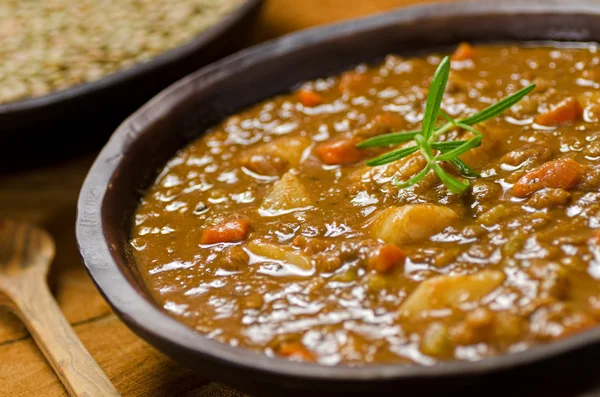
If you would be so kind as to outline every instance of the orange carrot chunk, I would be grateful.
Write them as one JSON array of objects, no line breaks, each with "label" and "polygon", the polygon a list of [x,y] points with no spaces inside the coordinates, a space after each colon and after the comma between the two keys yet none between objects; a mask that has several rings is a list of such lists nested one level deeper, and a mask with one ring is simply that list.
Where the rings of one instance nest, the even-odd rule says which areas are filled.
[{"label": "orange carrot chunk", "polygon": [[313,361],[314,357],[302,344],[293,342],[288,342],[281,345],[279,349],[279,354],[284,357],[297,361]]},{"label": "orange carrot chunk", "polygon": [[364,84],[366,79],[366,75],[354,71],[344,72],[341,76],[338,87],[341,92],[346,92],[355,90],[361,88]]},{"label": "orange carrot chunk", "polygon": [[574,160],[569,158],[565,158],[547,162],[536,168],[530,171],[519,179],[513,187],[514,195],[518,197],[526,197],[528,195],[544,188],[556,188],[569,189],[576,185],[580,180],[584,173],[584,167]]},{"label": "orange carrot chunk", "polygon": [[368,269],[374,270],[378,273],[383,274],[390,272],[395,267],[403,264],[406,257],[405,252],[397,246],[393,244],[386,244],[374,251],[368,256],[367,265]]},{"label": "orange carrot chunk", "polygon": [[451,57],[451,60],[456,61],[462,61],[473,58],[475,56],[476,52],[476,51],[469,43],[463,42],[457,48]]},{"label": "orange carrot chunk", "polygon": [[576,98],[570,97],[551,107],[548,111],[547,111],[538,115],[535,120],[537,124],[548,126],[555,126],[573,122],[580,120],[583,114],[583,110],[579,102]]},{"label": "orange carrot chunk", "polygon": [[302,89],[297,92],[298,100],[305,106],[310,107],[314,107],[319,105],[325,102],[324,98],[319,94],[313,91]]},{"label": "orange carrot chunk", "polygon": [[242,241],[248,236],[250,225],[248,218],[240,217],[241,218],[231,219],[216,225],[205,228],[202,233],[200,241],[201,244],[211,244]]},{"label": "orange carrot chunk", "polygon": [[364,159],[365,153],[356,147],[357,139],[342,139],[340,140],[336,140],[325,142],[317,146],[316,151],[317,156],[321,159],[322,162],[328,165],[335,165],[351,163]]}]

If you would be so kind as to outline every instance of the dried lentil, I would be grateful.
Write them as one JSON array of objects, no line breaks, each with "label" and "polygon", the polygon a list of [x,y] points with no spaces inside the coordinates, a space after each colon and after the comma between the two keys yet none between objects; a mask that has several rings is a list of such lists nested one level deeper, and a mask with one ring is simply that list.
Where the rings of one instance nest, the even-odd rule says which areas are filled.
[{"label": "dried lentil", "polygon": [[147,61],[164,52],[184,44],[197,34],[213,25],[239,4],[241,0],[179,0],[175,2],[168,0],[83,0],[75,2],[67,0],[5,0],[0,3],[0,92],[0,104],[44,95],[80,84],[94,81],[113,73]]}]

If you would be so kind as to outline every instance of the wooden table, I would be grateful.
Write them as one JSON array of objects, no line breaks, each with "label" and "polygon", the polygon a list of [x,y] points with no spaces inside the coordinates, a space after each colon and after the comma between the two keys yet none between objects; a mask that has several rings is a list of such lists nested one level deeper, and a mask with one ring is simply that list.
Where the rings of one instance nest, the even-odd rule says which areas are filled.
[{"label": "wooden table", "polygon": [[[112,312],[96,290],[79,259],[74,237],[75,207],[80,186],[94,158],[93,154],[78,157],[43,169],[0,175],[0,217],[16,217],[36,222],[49,230],[56,240],[57,253],[52,272],[53,287],[59,304],[78,335],[123,396],[239,396],[240,394],[204,379],[201,374],[184,368],[166,357],[135,336]],[[0,396],[65,396],[66,392],[21,323],[9,313],[0,309]],[[307,27],[368,14],[418,2],[414,0],[268,0],[253,34],[253,40],[257,42]]]}]

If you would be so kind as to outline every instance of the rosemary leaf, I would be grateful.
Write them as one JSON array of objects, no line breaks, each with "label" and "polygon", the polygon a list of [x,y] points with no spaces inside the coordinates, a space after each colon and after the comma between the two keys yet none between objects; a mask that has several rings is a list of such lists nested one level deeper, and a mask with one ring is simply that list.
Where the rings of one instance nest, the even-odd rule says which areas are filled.
[{"label": "rosemary leaf", "polygon": [[481,176],[464,162],[458,158],[456,158],[451,160],[450,159],[450,163],[459,171],[462,176],[474,178]]},{"label": "rosemary leaf", "polygon": [[[473,178],[481,176],[463,161],[458,158],[448,160],[463,176]],[[443,153],[453,149],[460,146],[467,141],[462,140],[457,141],[439,142],[431,142],[431,147],[442,152]]]},{"label": "rosemary leaf", "polygon": [[365,140],[361,142],[356,145],[357,148],[367,148],[385,146],[397,144],[412,140],[413,140],[415,135],[420,133],[420,130],[416,131],[398,132],[387,134],[381,135]]},{"label": "rosemary leaf", "polygon": [[482,141],[482,136],[476,136],[457,147],[435,157],[435,161],[448,161],[454,159],[476,147],[480,145]]},{"label": "rosemary leaf", "polygon": [[438,163],[433,163],[433,169],[436,174],[440,179],[448,188],[452,193],[460,195],[464,194],[470,185],[469,181],[461,182],[459,181],[447,173]]},{"label": "rosemary leaf", "polygon": [[448,56],[445,56],[439,65],[434,75],[430,88],[425,108],[422,129],[422,136],[428,141],[433,133],[440,109],[441,104],[447,83],[450,70],[450,60]]},{"label": "rosemary leaf", "polygon": [[418,146],[413,146],[401,149],[387,153],[374,159],[369,160],[365,163],[370,166],[377,166],[382,165],[399,160],[411,154],[416,152],[419,148]]},{"label": "rosemary leaf", "polygon": [[430,145],[433,149],[438,150],[444,152],[458,147],[468,141],[464,140],[459,140],[457,141],[453,141],[435,142],[431,142]]},{"label": "rosemary leaf", "polygon": [[488,107],[461,121],[463,123],[469,125],[477,124],[497,116],[518,102],[536,87],[535,83],[528,86]]},{"label": "rosemary leaf", "polygon": [[414,185],[422,180],[427,174],[430,170],[431,169],[429,165],[427,165],[418,173],[405,182],[399,182],[396,178],[394,181],[395,185],[401,188],[406,188]]},{"label": "rosemary leaf", "polygon": [[442,109],[440,108],[439,114],[446,120],[450,123],[453,124],[457,123],[456,122],[451,116]]},{"label": "rosemary leaf", "polygon": [[[499,115],[529,94],[535,88],[534,84],[524,88],[473,115],[461,120],[455,120],[442,109],[441,105],[450,72],[450,59],[446,56],[440,63],[432,80],[425,107],[421,131],[395,132],[368,139],[358,144],[357,147],[363,148],[392,145],[414,140],[417,145],[391,152],[368,161],[366,165],[377,166],[396,161],[420,150],[421,154],[427,163],[424,169],[405,182],[399,182],[396,178],[393,183],[402,188],[411,186],[422,180],[429,171],[433,170],[440,179],[453,194],[464,194],[470,185],[469,180],[461,181],[448,174],[439,163],[449,162],[465,177],[474,178],[480,175],[458,157],[480,145],[484,134],[471,126]],[[474,133],[474,137],[468,140],[435,142],[434,139],[454,128],[458,128]],[[437,120],[440,115],[447,123],[436,129]],[[435,157],[433,150],[440,152]]]}]

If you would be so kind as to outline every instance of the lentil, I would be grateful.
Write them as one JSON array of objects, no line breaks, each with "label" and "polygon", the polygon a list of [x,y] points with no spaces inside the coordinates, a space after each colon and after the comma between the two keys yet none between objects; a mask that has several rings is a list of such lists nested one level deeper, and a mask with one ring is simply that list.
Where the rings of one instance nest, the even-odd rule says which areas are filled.
[{"label": "lentil", "polygon": [[5,0],[0,3],[0,100],[0,104],[41,96],[100,79],[105,76],[148,61],[166,51],[182,45],[199,33],[215,24],[239,4],[241,0],[179,0],[175,2],[168,0],[82,0],[73,2],[68,0]]}]

